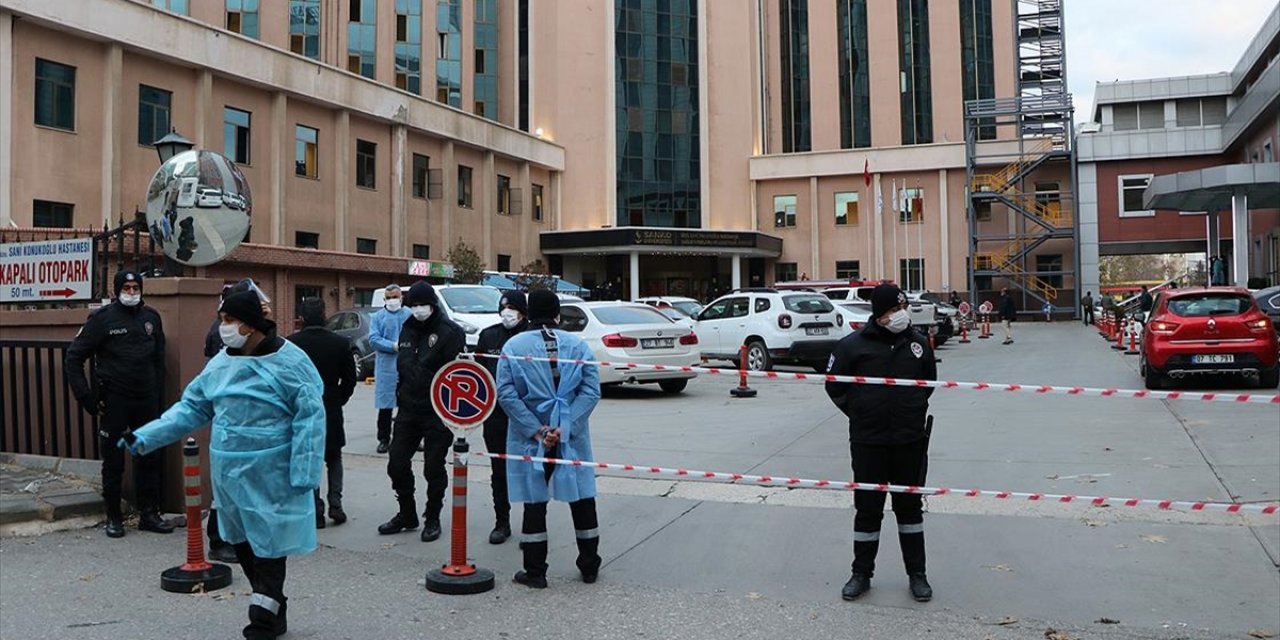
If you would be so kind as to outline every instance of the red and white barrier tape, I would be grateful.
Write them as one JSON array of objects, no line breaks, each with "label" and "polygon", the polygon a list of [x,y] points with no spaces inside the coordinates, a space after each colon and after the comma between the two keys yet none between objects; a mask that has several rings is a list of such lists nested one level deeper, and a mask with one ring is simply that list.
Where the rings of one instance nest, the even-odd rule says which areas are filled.
[{"label": "red and white barrier tape", "polygon": [[487,452],[476,452],[485,458],[563,465],[629,472],[654,476],[667,476],[712,482],[848,491],[855,490],[916,494],[931,496],[985,497],[1008,500],[1024,500],[1032,502],[1085,503],[1096,506],[1149,507],[1159,510],[1204,511],[1235,513],[1245,512],[1272,515],[1280,513],[1280,504],[1254,504],[1126,498],[952,488],[834,481],[680,469],[589,461],[556,459],[523,455],[498,454]]},{"label": "red and white barrier tape", "polygon": [[[1159,391],[1068,386],[905,379],[864,376],[839,376],[827,374],[811,374],[768,371],[746,371],[748,377],[793,381],[832,382],[982,391],[1024,392],[1045,395],[1060,395],[1163,400],[1179,400],[1280,405],[1280,395],[1199,392]],[[694,366],[674,366],[602,361],[575,360],[487,354],[473,354],[479,357],[546,362],[556,361],[584,365],[592,365],[642,370],[702,373],[711,375],[740,376],[742,370]]]}]

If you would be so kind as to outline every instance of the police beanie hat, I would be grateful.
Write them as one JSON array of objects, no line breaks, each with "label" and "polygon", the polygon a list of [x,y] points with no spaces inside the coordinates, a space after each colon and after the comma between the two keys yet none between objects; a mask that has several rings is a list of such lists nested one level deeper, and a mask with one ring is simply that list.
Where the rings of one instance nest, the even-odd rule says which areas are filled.
[{"label": "police beanie hat", "polygon": [[875,287],[871,294],[872,316],[875,318],[879,318],[889,311],[906,302],[906,298],[902,291],[898,286],[891,284],[880,284]]},{"label": "police beanie hat", "polygon": [[437,294],[432,285],[423,280],[419,280],[409,288],[407,295],[404,296],[406,305],[411,307],[414,306],[426,305],[437,306],[438,302]]},{"label": "police beanie hat", "polygon": [[554,292],[544,289],[537,289],[528,294],[528,317],[533,322],[548,322],[553,320],[560,314],[560,300]]},{"label": "police beanie hat", "polygon": [[114,294],[118,296],[126,282],[136,282],[141,292],[143,284],[143,277],[135,271],[123,270],[116,273],[114,280]]},{"label": "police beanie hat", "polygon": [[528,305],[528,301],[524,292],[518,291],[509,291],[503,293],[499,303],[499,312],[509,306],[517,310],[527,318],[529,314]]},{"label": "police beanie hat", "polygon": [[219,309],[221,313],[240,321],[250,327],[263,333],[268,333],[275,327],[274,323],[265,318],[262,309],[262,303],[256,293],[249,291],[231,293],[222,303]]},{"label": "police beanie hat", "polygon": [[325,304],[322,298],[314,297],[309,297],[302,300],[296,315],[303,321],[303,326],[319,326],[324,324],[326,313]]}]

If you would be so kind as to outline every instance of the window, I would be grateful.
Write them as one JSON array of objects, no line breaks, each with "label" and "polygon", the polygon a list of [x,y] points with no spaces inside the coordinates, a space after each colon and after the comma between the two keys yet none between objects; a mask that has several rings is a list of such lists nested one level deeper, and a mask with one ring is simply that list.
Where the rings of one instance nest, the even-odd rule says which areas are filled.
[{"label": "window", "polygon": [[250,148],[250,131],[251,113],[228,107],[224,107],[224,155],[231,159],[238,164],[247,165],[251,163]]},{"label": "window", "polygon": [[226,0],[226,29],[253,38],[259,38],[259,0]]},{"label": "window", "polygon": [[871,146],[871,120],[868,61],[867,0],[837,0],[839,44],[839,60],[841,148],[862,148]]},{"label": "window", "polygon": [[170,129],[170,123],[172,92],[144,85],[139,85],[138,130],[138,145],[150,146],[168,133]]},{"label": "window", "polygon": [[302,302],[307,299],[318,299],[323,301],[323,287],[312,285],[295,285],[295,291],[294,310],[301,309]]},{"label": "window", "polygon": [[412,157],[412,191],[413,197],[426,199],[428,190],[429,156],[414,153]]},{"label": "window", "polygon": [[474,114],[489,119],[496,119],[498,104],[498,22],[497,0],[474,0],[474,79],[473,86],[475,105]]},{"label": "window", "polygon": [[1274,161],[1273,147],[1272,142],[1269,140],[1263,143],[1263,157],[1262,161],[1265,163],[1270,163]]},{"label": "window", "polygon": [[[965,101],[995,98],[994,75],[994,65],[991,0],[960,0],[960,18],[963,97]],[[977,139],[982,140],[996,139],[996,130],[993,119],[983,118],[977,130]]]},{"label": "window", "polygon": [[436,29],[437,34],[436,87],[436,101],[458,108],[462,107],[462,52],[461,48],[462,28],[462,0],[437,0]]},{"label": "window", "polygon": [[902,283],[903,289],[909,291],[920,291],[926,288],[924,280],[924,258],[901,258],[899,261],[899,282]]},{"label": "window", "polygon": [[459,165],[458,170],[458,182],[457,186],[458,192],[458,205],[463,207],[472,208],[472,168],[463,165]]},{"label": "window", "polygon": [[318,178],[318,130],[313,128],[301,125],[295,125],[295,175],[304,177],[313,178]]},{"label": "window", "polygon": [[560,317],[559,329],[570,332],[581,332],[586,328],[588,321],[584,312],[576,307],[566,306],[561,308]]},{"label": "window", "polygon": [[1219,97],[1215,98],[1203,98],[1201,102],[1202,124],[1207,126],[1212,125],[1219,125],[1225,123],[1227,110],[1225,97]]},{"label": "window", "polygon": [[902,145],[932,143],[932,108],[928,11],[927,0],[897,0],[900,83],[900,100]]},{"label": "window", "polygon": [[809,45],[807,0],[779,0],[780,26],[780,44],[782,79],[782,144],[784,153],[809,151],[811,146]]},{"label": "window", "polygon": [[856,192],[836,192],[834,197],[835,201],[835,224],[838,226],[855,226],[859,224],[859,194]]},{"label": "window", "polygon": [[507,272],[511,272],[511,255],[497,254],[497,271],[505,273]]},{"label": "window", "polygon": [[376,4],[376,0],[350,0],[349,7],[347,70],[371,79],[376,77]]},{"label": "window", "polygon": [[1155,215],[1155,211],[1146,209],[1143,205],[1143,194],[1151,179],[1151,174],[1143,175],[1118,176],[1119,204],[1119,217],[1146,217]]},{"label": "window", "polygon": [[320,59],[319,45],[321,17],[321,0],[290,0],[290,50],[294,53],[316,60]]},{"label": "window", "polygon": [[797,263],[791,262],[780,262],[775,265],[775,282],[793,282],[798,280],[798,272]]},{"label": "window", "polygon": [[510,177],[502,175],[497,175],[497,191],[496,195],[497,199],[497,213],[501,215],[511,215],[511,181]]},{"label": "window", "polygon": [[856,279],[860,278],[860,261],[856,260],[848,260],[844,261],[836,261],[836,279]]},{"label": "window", "polygon": [[1117,104],[1112,107],[1113,121],[1113,128],[1117,131],[1144,129],[1159,129],[1164,127],[1164,103],[1160,101],[1148,101],[1139,103]]},{"label": "window", "polygon": [[422,0],[396,0],[395,86],[416,95],[421,95],[421,81],[422,21],[421,10]]},{"label": "window", "polygon": [[730,299],[726,317],[731,318],[745,317],[749,315],[750,303],[749,298],[743,297]]},{"label": "window", "polygon": [[363,238],[358,237],[356,240],[356,252],[360,254],[365,254],[374,255],[377,253],[376,249],[377,239]]},{"label": "window", "polygon": [[794,195],[779,195],[773,197],[775,218],[775,227],[780,228],[784,228],[795,227],[797,222],[796,207],[797,209],[797,197]]},{"label": "window", "polygon": [[1157,129],[1164,128],[1164,103],[1160,101],[1146,101],[1138,104],[1139,118],[1139,129]]},{"label": "window", "polygon": [[73,214],[74,208],[73,204],[39,200],[33,200],[33,227],[50,228],[69,228],[73,226]]},{"label": "window", "polygon": [[[1063,277],[1061,273],[1063,269],[1063,258],[1062,254],[1043,254],[1035,256],[1037,276],[1056,289],[1062,288],[1063,284]],[[1056,275],[1046,272],[1057,272]]]},{"label": "window", "polygon": [[35,62],[35,125],[75,131],[75,94],[76,68],[66,65],[37,58]]},{"label": "window", "polygon": [[529,0],[518,0],[518,25],[517,36],[518,42],[517,55],[518,95],[518,127],[525,132],[530,131],[529,112],[530,114],[529,69]]},{"label": "window", "polygon": [[922,188],[904,188],[899,191],[899,223],[914,224],[923,222],[923,213],[924,205]]},{"label": "window", "polygon": [[986,198],[975,202],[974,206],[976,219],[981,222],[986,222],[992,220],[992,202]]},{"label": "window", "polygon": [[543,186],[538,184],[531,184],[532,206],[532,220],[536,222],[543,222],[544,214],[544,205]]},{"label": "window", "polygon": [[376,143],[357,139],[356,150],[356,186],[371,189],[376,189],[376,153],[377,147]]},{"label": "window", "polygon": [[1200,126],[1202,121],[1200,109],[1201,103],[1198,98],[1192,98],[1190,99],[1181,99],[1176,101],[1176,123],[1178,127],[1187,127]]},{"label": "window", "polygon": [[176,13],[188,15],[188,0],[152,0],[152,4],[157,7]]},{"label": "window", "polygon": [[755,299],[754,310],[753,312],[758,314],[768,311],[771,307],[771,301],[767,298],[762,297]]},{"label": "window", "polygon": [[1061,209],[1061,199],[1060,182],[1035,182],[1035,200],[1037,204],[1037,214],[1049,217],[1054,223],[1058,220]]},{"label": "window", "polygon": [[319,233],[301,231],[295,231],[295,247],[302,248],[319,249]]},{"label": "window", "polygon": [[423,244],[412,244],[412,258],[419,260],[430,260],[430,246]]}]

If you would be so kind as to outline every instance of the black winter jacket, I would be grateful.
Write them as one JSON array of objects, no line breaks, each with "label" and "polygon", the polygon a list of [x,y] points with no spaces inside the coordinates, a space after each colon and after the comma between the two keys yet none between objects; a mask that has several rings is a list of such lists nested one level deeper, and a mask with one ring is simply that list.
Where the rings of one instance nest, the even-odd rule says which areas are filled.
[{"label": "black winter jacket", "polygon": [[323,401],[326,412],[326,454],[332,454],[340,450],[346,443],[342,408],[352,396],[356,383],[355,363],[352,357],[350,340],[322,326],[309,326],[291,335],[287,339],[305,352],[315,367],[324,384]]},{"label": "black winter jacket", "polygon": [[[924,438],[931,388],[828,382],[825,389],[832,400],[849,418],[850,442],[857,444],[890,445],[914,442]],[[893,334],[873,321],[867,323],[861,330],[842,339],[837,345],[827,371],[832,375],[937,380],[935,357],[925,337],[911,327],[899,334]]]},{"label": "black winter jacket", "polygon": [[445,365],[456,358],[465,348],[465,335],[462,329],[445,315],[437,305],[435,313],[425,321],[419,321],[411,316],[406,320],[399,336],[397,360],[398,379],[396,395],[398,409],[411,415],[439,421],[430,400],[430,384],[436,373]]},{"label": "black winter jacket", "polygon": [[[511,329],[507,329],[500,323],[483,329],[479,335],[475,351],[479,354],[488,354],[499,355],[510,338],[528,329],[528,320],[523,320]],[[499,403],[495,403],[495,408],[485,424],[494,424],[507,425],[508,418]],[[495,358],[476,358],[492,374],[496,382],[499,360]]]},{"label": "black winter jacket", "polygon": [[[132,308],[116,301],[92,313],[67,350],[64,362],[64,375],[75,397],[87,411],[96,412],[99,401],[113,395],[162,399],[165,376],[165,339],[160,315],[156,310],[142,303]],[[85,375],[84,363],[92,357],[96,358],[93,374],[96,385],[96,392]]]}]

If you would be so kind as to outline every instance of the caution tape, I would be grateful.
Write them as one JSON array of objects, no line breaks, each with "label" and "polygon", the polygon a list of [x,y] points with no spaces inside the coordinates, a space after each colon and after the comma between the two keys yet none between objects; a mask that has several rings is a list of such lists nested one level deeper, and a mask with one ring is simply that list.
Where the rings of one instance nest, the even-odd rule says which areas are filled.
[{"label": "caution tape", "polygon": [[[787,381],[830,382],[942,389],[959,389],[975,391],[996,391],[1091,397],[1197,401],[1280,405],[1280,395],[1197,392],[1159,391],[1071,386],[951,381],[910,379],[864,376],[840,376],[828,374],[812,374],[749,370],[745,372],[747,377]],[[701,373],[712,375],[742,376],[743,370],[695,366],[674,366],[575,359],[564,359],[488,354],[474,354],[479,357],[544,362],[556,362],[640,370]]]},{"label": "caution tape", "polygon": [[1207,502],[1075,495],[919,486],[805,479],[794,477],[743,474],[588,461],[478,452],[485,458],[561,465],[628,472],[653,476],[666,476],[720,483],[846,491],[854,490],[941,496],[978,497],[1048,503],[1078,503],[1101,507],[1153,508],[1157,510],[1173,511],[1277,514],[1280,510],[1280,504]]}]

